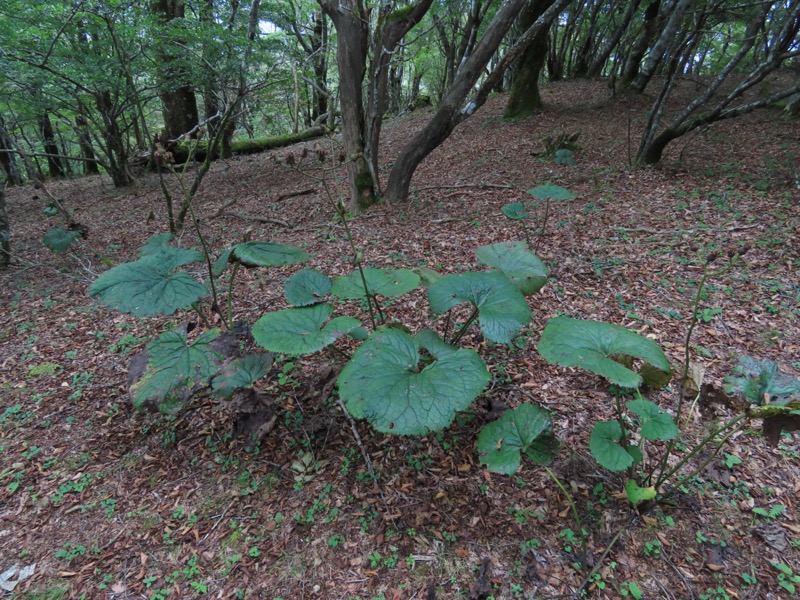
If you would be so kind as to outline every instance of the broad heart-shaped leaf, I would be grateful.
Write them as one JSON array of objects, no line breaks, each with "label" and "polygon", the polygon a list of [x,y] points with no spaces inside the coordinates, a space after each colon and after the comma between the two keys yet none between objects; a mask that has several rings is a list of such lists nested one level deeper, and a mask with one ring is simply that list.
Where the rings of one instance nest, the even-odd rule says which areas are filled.
[{"label": "broad heart-shaped leaf", "polygon": [[549,271],[543,262],[530,250],[525,242],[519,241],[512,241],[493,244],[477,248],[475,252],[478,259],[481,263],[494,267],[502,271],[522,292],[526,296],[532,295],[540,290],[546,283]]},{"label": "broad heart-shaped leaf", "polygon": [[555,152],[554,160],[557,164],[564,165],[575,165],[578,163],[574,158],[574,154],[572,150],[566,149],[560,149]]},{"label": "broad heart-shaped leaf", "polygon": [[330,279],[325,275],[317,271],[311,270],[303,270],[294,274],[285,285],[285,295],[288,302],[295,306],[307,306],[322,302],[330,292],[332,283]]},{"label": "broad heart-shaped leaf", "polygon": [[511,411],[506,412],[497,420],[484,426],[478,438],[477,447],[480,454],[480,460],[491,471],[508,475],[512,475],[519,469],[522,450],[534,463],[543,464],[551,463],[559,443],[552,432],[550,414],[544,409],[529,403],[526,403]]},{"label": "broad heart-shaped leaf", "polygon": [[139,255],[140,257],[144,257],[153,254],[168,243],[174,239],[174,235],[168,232],[164,232],[150,237],[144,245],[140,248]]},{"label": "broad heart-shaped leaf", "polygon": [[257,380],[268,374],[270,368],[274,361],[272,354],[268,353],[254,352],[232,361],[223,366],[213,378],[212,385],[215,395],[225,398],[231,397],[237,389],[253,387]]},{"label": "broad heart-shaped leaf", "polygon": [[593,428],[590,437],[590,450],[595,459],[604,467],[612,471],[621,471],[634,464],[634,458],[618,443],[622,437],[620,424],[616,421],[598,421]]},{"label": "broad heart-shaped leaf", "polygon": [[165,332],[150,343],[147,348],[149,359],[147,367],[141,378],[131,387],[134,405],[139,408],[147,401],[156,403],[162,412],[173,412],[183,403],[176,393],[181,389],[204,383],[215,373],[222,357],[211,345],[218,336],[220,331],[216,329],[205,332],[192,343],[189,343],[186,332],[178,330]]},{"label": "broad heart-shaped leaf", "polygon": [[[364,276],[370,294],[388,297],[400,296],[418,287],[420,280],[419,276],[411,270],[404,269],[396,270],[389,270],[367,267],[363,268]],[[357,299],[366,297],[360,272],[356,270],[347,276],[335,277],[331,293],[341,299]]]},{"label": "broad heart-shaped leaf", "polygon": [[324,303],[306,307],[284,309],[266,314],[253,325],[252,334],[256,342],[265,349],[278,353],[296,355],[315,353],[334,342],[340,337],[361,327],[360,321],[351,317],[337,317],[325,324],[332,312],[332,306]]},{"label": "broad heart-shaped leaf", "polygon": [[207,288],[188,274],[183,272],[172,273],[175,268],[203,259],[196,251],[179,249],[168,246],[162,246],[137,261],[119,265],[101,274],[89,288],[89,294],[96,297],[107,306],[137,316],[169,315],[180,309],[185,308],[207,295]]},{"label": "broad heart-shaped leaf", "polygon": [[43,238],[43,244],[54,253],[61,254],[67,251],[71,246],[80,236],[80,232],[67,230],[62,227],[49,229]]},{"label": "broad heart-shaped leaf", "polygon": [[[466,349],[454,349],[448,353],[425,336],[420,340],[398,329],[388,328],[375,331],[355,353],[338,376],[339,393],[349,412],[356,418],[365,418],[379,431],[403,435],[420,435],[445,428],[451,423],[457,411],[466,409],[485,388],[491,378],[485,364],[476,352]],[[440,357],[420,369],[420,348],[430,345],[430,354]]]},{"label": "broad heart-shaped leaf", "polygon": [[258,267],[281,266],[299,263],[307,260],[308,254],[299,248],[276,243],[253,241],[249,241],[234,245],[231,257],[247,267]]},{"label": "broad heart-shaped leaf", "polygon": [[531,318],[531,312],[520,290],[502,273],[498,271],[470,272],[449,275],[432,284],[428,289],[429,304],[434,313],[440,314],[461,303],[467,302],[478,308],[481,330],[487,339],[499,343],[510,343],[513,337]]},{"label": "broad heart-shaped leaf", "polygon": [[631,504],[636,506],[645,501],[651,500],[656,497],[656,489],[652,486],[643,488],[639,486],[635,480],[629,479],[625,485],[626,494]]},{"label": "broad heart-shaped leaf", "polygon": [[623,327],[603,322],[573,319],[561,316],[548,320],[537,349],[548,362],[568,367],[575,366],[584,368],[605,378],[612,383],[626,388],[637,388],[641,383],[641,376],[611,358],[612,354],[636,357],[645,361],[665,372],[670,373],[670,364],[664,353],[656,343]]},{"label": "broad heart-shaped leaf", "polygon": [[659,440],[666,441],[673,439],[679,435],[680,431],[671,416],[665,411],[660,408],[654,403],[648,400],[640,399],[642,400],[633,400],[627,403],[627,409],[636,414],[640,417],[640,432],[643,437],[651,441]]},{"label": "broad heart-shaped leaf", "polygon": [[574,198],[575,196],[567,189],[557,185],[542,185],[528,190],[527,193],[541,200],[569,200]]},{"label": "broad heart-shaped leaf", "polygon": [[501,209],[501,211],[509,220],[523,220],[530,216],[530,212],[528,212],[524,203],[520,202],[515,202],[504,205]]}]

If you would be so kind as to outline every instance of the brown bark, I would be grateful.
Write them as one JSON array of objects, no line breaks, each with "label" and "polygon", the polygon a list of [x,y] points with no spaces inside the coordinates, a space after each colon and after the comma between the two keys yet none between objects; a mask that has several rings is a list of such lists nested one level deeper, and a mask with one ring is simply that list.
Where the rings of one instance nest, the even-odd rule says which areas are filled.
[{"label": "brown bark", "polygon": [[[173,43],[168,40],[163,40],[158,46],[158,57],[161,67],[159,96],[162,102],[164,127],[164,135],[169,140],[176,140],[185,134],[195,129],[199,121],[197,104],[194,88],[186,82],[188,74],[186,68],[180,64],[181,54],[173,48]],[[185,17],[184,0],[153,0],[150,7],[157,20],[163,27],[168,27],[171,21]]]},{"label": "brown bark", "polygon": [[39,123],[41,136],[45,153],[47,156],[48,168],[50,177],[56,178],[65,176],[65,170],[60,157],[60,151],[56,142],[53,127],[48,112],[45,111],[40,117]]},{"label": "brown bark", "polygon": [[14,185],[19,185],[23,183],[23,178],[16,161],[15,154],[14,143],[5,127],[2,117],[0,117],[0,165],[5,173],[8,182]]},{"label": "brown bark", "polygon": [[548,26],[571,0],[556,0],[550,7],[519,39],[485,80],[472,101],[464,105],[465,100],[522,8],[524,0],[507,0],[495,15],[475,49],[444,98],[432,119],[401,151],[392,168],[384,198],[390,201],[403,201],[407,199],[412,175],[423,159],[448,137],[456,126],[471,115],[484,104],[490,92],[502,78],[507,67],[518,59],[540,31]]}]

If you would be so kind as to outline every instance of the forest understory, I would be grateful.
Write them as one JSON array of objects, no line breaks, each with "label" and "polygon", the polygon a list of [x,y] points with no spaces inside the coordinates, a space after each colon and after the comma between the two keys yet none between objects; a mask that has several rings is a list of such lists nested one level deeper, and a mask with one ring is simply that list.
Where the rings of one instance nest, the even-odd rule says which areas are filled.
[{"label": "forest understory", "polygon": [[[62,255],[43,247],[42,237],[60,218],[46,216],[47,196],[30,185],[6,188],[12,232],[13,265],[0,275],[0,572],[35,565],[10,596],[17,598],[236,598],[299,599],[568,598],[583,590],[584,598],[789,599],[800,574],[800,440],[786,433],[772,449],[755,426],[740,431],[671,502],[631,508],[624,495],[624,478],[599,467],[588,450],[592,422],[614,413],[607,383],[589,372],[549,365],[536,350],[546,320],[558,315],[620,324],[658,342],[680,373],[695,294],[710,253],[742,253],[740,261],[707,280],[689,346],[691,361],[705,370],[704,380],[719,385],[743,356],[775,361],[788,374],[800,377],[800,124],[774,107],[695,131],[670,144],[658,168],[631,168],[652,95],[613,95],[605,82],[575,81],[542,85],[545,110],[522,120],[502,120],[505,96],[492,97],[478,114],[461,125],[416,171],[407,204],[378,204],[348,222],[364,265],[452,272],[478,268],[475,247],[523,238],[519,226],[500,212],[506,203],[535,201],[526,190],[550,183],[570,190],[575,199],[553,203],[537,254],[552,271],[547,285],[528,300],[534,318],[510,346],[492,344],[472,329],[464,340],[485,358],[493,378],[486,392],[444,432],[421,437],[386,436],[345,417],[332,389],[341,362],[333,352],[300,358],[279,357],[271,374],[258,384],[275,406],[273,427],[256,445],[236,428],[235,414],[201,390],[177,416],[135,411],[128,396],[128,364],[152,336],[180,323],[203,329],[194,312],[144,320],[107,309],[86,295],[89,286],[107,267],[134,259],[145,240],[168,229],[164,197],[154,172],[119,191],[104,175],[46,182],[47,189],[88,229],[88,236]],[[316,148],[324,148],[330,167],[339,150],[335,136],[268,153],[215,161],[192,205],[201,232],[213,255],[246,237],[301,246],[311,257],[307,264],[264,271],[241,269],[234,291],[234,319],[251,325],[267,311],[285,307],[281,281],[303,267],[335,276],[353,271],[352,250],[321,183]],[[541,467],[525,462],[513,477],[490,473],[479,461],[474,441],[482,424],[524,401],[549,409],[561,448],[550,468],[565,485],[562,491]],[[431,114],[426,108],[387,121],[380,152],[384,182],[396,153]],[[438,324],[421,289],[384,305],[388,315],[415,330]],[[573,166],[546,157],[545,139],[579,133]],[[692,404],[687,421],[687,440],[700,440],[713,421]],[[647,396],[665,409],[674,409],[680,392],[677,380]],[[695,93],[696,80],[681,79],[672,98],[678,107]],[[201,245],[189,224],[175,242],[186,249]],[[329,171],[334,190],[346,194],[343,169]],[[179,176],[167,173],[166,185],[179,196]],[[544,204],[532,205],[534,224],[541,224]],[[347,313],[365,320],[365,310],[353,302]],[[581,526],[586,532],[586,555],[582,557]],[[582,521],[577,525],[565,489]]]}]

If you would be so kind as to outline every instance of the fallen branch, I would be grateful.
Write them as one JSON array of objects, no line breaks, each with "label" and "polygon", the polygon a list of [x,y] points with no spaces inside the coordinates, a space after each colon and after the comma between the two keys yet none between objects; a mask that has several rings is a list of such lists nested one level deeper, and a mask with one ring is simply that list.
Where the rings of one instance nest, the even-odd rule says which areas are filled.
[{"label": "fallen branch", "polygon": [[230,212],[218,211],[218,213],[209,218],[226,217],[231,217],[246,221],[251,221],[261,223],[278,225],[291,230],[294,226],[283,220],[265,217],[254,216],[236,212]]},{"label": "fallen branch", "polygon": [[698,228],[679,230],[660,230],[644,228],[635,228],[613,227],[616,231],[655,234],[659,235],[685,233],[692,233],[702,231],[729,232],[733,232],[752,229],[761,226],[758,224],[751,224],[753,225],[736,226],[725,228]]},{"label": "fallen branch", "polygon": [[280,202],[284,200],[289,198],[311,194],[317,191],[315,188],[306,188],[308,189],[299,190],[282,194],[277,197],[274,202]]},{"label": "fallen branch", "polygon": [[416,188],[416,191],[432,190],[439,189],[456,189],[467,188],[490,189],[514,189],[514,185],[503,184],[481,183],[471,183],[469,184],[443,185],[435,186],[429,186]]}]

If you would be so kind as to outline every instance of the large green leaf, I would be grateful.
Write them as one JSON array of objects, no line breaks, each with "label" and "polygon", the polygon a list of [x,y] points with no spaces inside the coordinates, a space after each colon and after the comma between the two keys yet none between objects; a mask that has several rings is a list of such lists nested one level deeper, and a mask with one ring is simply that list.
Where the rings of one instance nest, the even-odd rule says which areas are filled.
[{"label": "large green leaf", "polygon": [[550,414],[544,409],[529,403],[526,403],[511,411],[506,412],[497,420],[488,424],[482,429],[477,442],[481,462],[491,471],[511,475],[517,471],[520,465],[522,450],[536,464],[546,464],[551,462],[559,443],[552,431]]},{"label": "large green leaf", "polygon": [[494,267],[502,271],[522,292],[526,296],[536,293],[545,285],[549,272],[546,266],[529,248],[525,242],[517,241],[498,243],[480,247],[475,251],[478,259],[481,263]]},{"label": "large green leaf", "polygon": [[487,339],[500,343],[510,343],[513,337],[531,318],[531,312],[520,290],[502,273],[498,271],[489,272],[471,272],[448,275],[430,285],[428,293],[430,307],[435,313],[440,314],[462,303],[467,302],[478,308],[481,330]]},{"label": "large green leaf", "polygon": [[622,437],[620,424],[616,421],[599,421],[594,424],[590,437],[590,450],[595,459],[604,467],[612,471],[619,471],[624,470],[634,464],[634,458],[619,443]]},{"label": "large green leaf", "polygon": [[254,241],[249,241],[238,244],[233,247],[231,257],[247,267],[258,267],[281,266],[299,263],[307,260],[308,254],[300,248],[277,243]]},{"label": "large green leaf", "polygon": [[80,231],[68,230],[62,227],[57,227],[47,231],[42,240],[44,245],[54,253],[61,254],[67,251],[71,246],[80,236]]},{"label": "large green leaf", "polygon": [[285,285],[285,293],[287,301],[294,306],[307,306],[322,302],[330,292],[332,284],[330,278],[320,272],[312,270],[303,270],[294,274]]},{"label": "large green leaf", "polygon": [[131,386],[134,405],[140,407],[146,402],[154,402],[162,412],[173,412],[184,403],[179,393],[183,389],[205,384],[216,371],[222,359],[221,355],[212,345],[219,335],[219,330],[214,329],[203,333],[194,343],[190,343],[185,332],[178,330],[169,331],[162,334],[150,343],[147,348],[149,359],[146,370],[140,379]]},{"label": "large green leaf", "polygon": [[527,193],[541,200],[569,200],[575,198],[574,194],[565,188],[557,185],[542,185],[528,190]]},{"label": "large green leaf", "polygon": [[[443,351],[440,340],[435,342],[428,335],[416,338],[398,329],[382,329],[372,334],[356,352],[341,372],[338,379],[339,392],[349,411],[355,418],[365,418],[379,431],[405,435],[420,435],[445,428],[451,423],[457,411],[466,409],[485,388],[491,378],[485,364],[476,352],[466,349],[453,349],[447,352]],[[420,369],[420,347],[424,347],[436,358]]]},{"label": "large green leaf", "polygon": [[501,209],[501,211],[509,220],[523,220],[529,216],[530,216],[530,212],[528,212],[524,203],[520,202],[515,202],[504,205]]},{"label": "large green leaf", "polygon": [[667,441],[673,439],[679,435],[680,431],[671,416],[654,403],[648,400],[641,399],[628,402],[627,409],[636,414],[640,417],[640,433],[645,439],[653,441],[658,440]]},{"label": "large green leaf", "polygon": [[225,398],[231,397],[237,389],[250,388],[261,378],[268,374],[270,368],[274,361],[272,354],[268,353],[253,352],[225,364],[213,378],[212,385],[215,395]]},{"label": "large green leaf", "polygon": [[670,363],[661,348],[653,341],[623,327],[603,322],[572,319],[564,316],[551,319],[546,325],[538,347],[540,353],[548,362],[568,367],[575,366],[584,368],[605,378],[616,385],[629,388],[638,387],[642,381],[639,375],[611,358],[614,355],[631,356],[645,361],[664,372],[670,373]]},{"label": "large green leaf", "polygon": [[207,288],[188,274],[184,272],[173,273],[174,269],[189,263],[202,260],[202,255],[195,251],[180,249],[168,246],[160,246],[137,261],[119,265],[101,274],[89,288],[89,294],[96,297],[107,306],[138,316],[169,315],[180,309],[186,308],[208,294]]},{"label": "large green leaf", "polygon": [[139,249],[139,256],[144,257],[153,254],[173,240],[175,236],[171,233],[165,231],[164,233],[156,234],[150,237],[144,245]]},{"label": "large green leaf", "polygon": [[350,317],[337,317],[325,324],[332,312],[332,307],[328,304],[323,303],[307,307],[285,309],[266,314],[254,324],[252,331],[253,337],[258,344],[270,351],[284,354],[297,355],[314,353],[335,342],[338,338],[360,329],[361,324],[357,319]]},{"label": "large green leaf", "polygon": [[[388,297],[400,296],[418,287],[420,280],[419,276],[409,269],[389,270],[366,267],[363,269],[366,282],[370,294]],[[357,299],[365,297],[364,287],[360,272],[356,270],[349,275],[335,278],[333,283],[332,294],[343,299]]]},{"label": "large green leaf", "polygon": [[778,366],[774,361],[768,360],[761,361],[747,356],[741,356],[738,365],[733,370],[734,375],[729,376],[724,379],[725,390],[730,394],[738,394],[745,398],[749,403],[757,405],[772,404],[786,404],[795,399],[800,399],[800,380],[780,370]]}]

